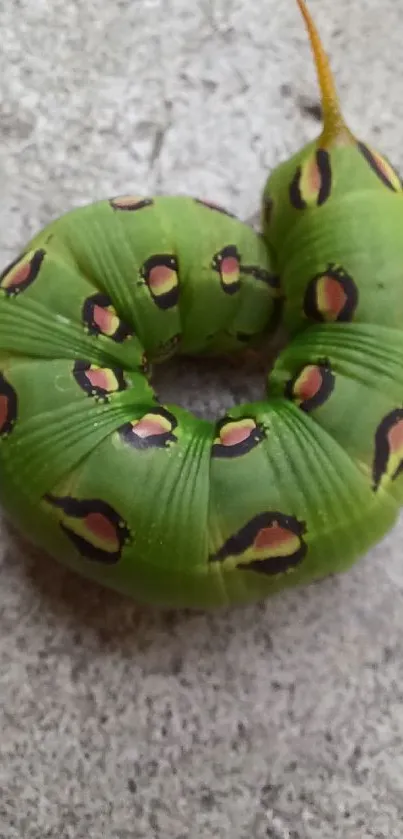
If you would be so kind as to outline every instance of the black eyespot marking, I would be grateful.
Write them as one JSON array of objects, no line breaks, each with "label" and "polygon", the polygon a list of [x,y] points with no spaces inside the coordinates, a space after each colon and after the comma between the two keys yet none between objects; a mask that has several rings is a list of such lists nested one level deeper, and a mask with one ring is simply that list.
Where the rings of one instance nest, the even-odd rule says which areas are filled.
[{"label": "black eyespot marking", "polygon": [[17,418],[18,406],[18,400],[16,391],[6,379],[3,374],[0,373],[0,437],[4,437],[11,433]]},{"label": "black eyespot marking", "polygon": [[169,309],[177,305],[179,298],[178,260],[171,254],[158,254],[151,257],[145,261],[141,269],[140,274],[142,281],[146,283],[153,300],[158,307],[163,310]]},{"label": "black eyespot marking", "polygon": [[403,472],[403,408],[396,408],[386,415],[377,428],[375,436],[373,471],[373,490],[378,491],[383,478],[387,477],[390,481],[394,481]]},{"label": "black eyespot marking", "polygon": [[365,144],[359,141],[357,144],[359,150],[371,168],[385,186],[391,190],[397,192],[402,192],[402,184],[401,179],[386,157],[371,149]]},{"label": "black eyespot marking", "polygon": [[110,338],[117,343],[122,343],[129,337],[134,334],[132,330],[120,320],[112,303],[108,296],[102,293],[96,293],[85,300],[83,305],[82,316],[84,324],[90,334],[95,336],[100,335],[104,335]]},{"label": "black eyespot marking", "polygon": [[335,385],[335,375],[331,368],[330,362],[326,360],[320,363],[303,365],[293,378],[288,381],[285,388],[285,396],[296,403],[302,410],[308,413],[320,407],[328,400],[334,389]]},{"label": "black eyespot marking", "polygon": [[306,532],[306,525],[292,516],[286,515],[280,512],[264,512],[257,515],[252,519],[235,534],[228,539],[217,553],[209,558],[211,562],[225,562],[228,558],[238,559],[236,567],[243,570],[252,571],[272,576],[289,572],[302,562],[307,552],[307,547],[302,535]]},{"label": "black eyespot marking", "polygon": [[307,318],[321,322],[349,322],[353,319],[358,303],[358,289],[352,277],[342,267],[329,263],[327,270],[314,276],[307,286],[304,301],[304,312]]},{"label": "black eyespot marking", "polygon": [[317,199],[317,205],[319,206],[323,205],[330,195],[332,183],[332,174],[330,162],[330,154],[325,150],[319,149],[316,154],[316,161],[321,180],[318,198]]},{"label": "black eyespot marking", "polygon": [[112,394],[125,390],[127,387],[123,371],[119,368],[106,368],[95,365],[83,360],[77,360],[74,365],[73,374],[75,380],[79,386],[87,395],[107,402]]},{"label": "black eyespot marking", "polygon": [[331,193],[332,185],[332,173],[329,152],[323,149],[317,149],[314,155],[312,155],[298,167],[291,182],[289,190],[289,198],[291,204],[295,209],[302,210],[315,206],[322,206],[328,199]]},{"label": "black eyespot marking", "polygon": [[126,196],[118,196],[109,200],[109,203],[112,208],[116,210],[134,212],[149,207],[153,206],[154,202],[152,198],[145,198],[138,196],[128,195]]},{"label": "black eyespot marking", "polygon": [[173,414],[161,406],[157,408],[151,408],[141,417],[124,424],[118,430],[118,434],[123,441],[134,448],[140,450],[155,448],[165,449],[177,442],[177,436],[173,433],[177,426],[177,419]]},{"label": "black eyespot marking", "polygon": [[130,532],[128,526],[118,513],[107,503],[99,499],[90,499],[80,500],[70,496],[58,497],[48,493],[43,499],[55,509],[61,511],[58,517],[60,527],[84,559],[108,565],[113,565],[119,562],[123,548],[130,539]]},{"label": "black eyespot marking", "polygon": [[212,457],[232,458],[241,456],[249,452],[257,446],[261,441],[265,439],[265,433],[263,427],[250,417],[243,417],[238,419],[234,419],[230,417],[225,417],[217,423],[212,452]]},{"label": "black eyespot marking", "polygon": [[302,197],[300,185],[302,174],[302,169],[299,165],[290,184],[289,193],[289,199],[291,204],[295,209],[302,210],[306,209],[307,205],[305,201]]},{"label": "black eyespot marking", "polygon": [[241,285],[240,281],[241,263],[240,255],[235,245],[229,245],[224,248],[214,255],[212,262],[212,267],[219,275],[222,288],[224,292],[231,295],[239,291]]},{"label": "black eyespot marking", "polygon": [[46,254],[44,249],[37,250],[27,258],[29,255],[20,256],[7,267],[0,276],[0,289],[8,296],[15,296],[23,292],[34,282],[38,275]]}]

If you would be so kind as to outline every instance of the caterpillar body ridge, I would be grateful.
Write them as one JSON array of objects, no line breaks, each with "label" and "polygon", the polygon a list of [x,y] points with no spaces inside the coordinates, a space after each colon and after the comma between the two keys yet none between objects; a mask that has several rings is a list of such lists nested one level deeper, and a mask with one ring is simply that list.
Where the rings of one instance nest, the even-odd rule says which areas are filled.
[{"label": "caterpillar body ridge", "polygon": [[[206,608],[261,599],[280,590],[345,570],[388,532],[395,522],[403,500],[403,297],[401,293],[403,204],[401,180],[386,158],[353,135],[343,119],[329,65],[304,0],[297,0],[309,33],[322,94],[323,128],[321,135],[272,171],[263,189],[261,235],[214,204],[182,196],[119,196],[68,212],[39,232],[0,276],[0,499],[3,509],[33,543],[78,572],[142,601],[166,606]],[[214,422],[199,419],[177,405],[161,404],[148,379],[148,368],[176,354],[227,353],[253,345],[282,322],[290,339],[268,376],[266,399],[234,407]]]}]

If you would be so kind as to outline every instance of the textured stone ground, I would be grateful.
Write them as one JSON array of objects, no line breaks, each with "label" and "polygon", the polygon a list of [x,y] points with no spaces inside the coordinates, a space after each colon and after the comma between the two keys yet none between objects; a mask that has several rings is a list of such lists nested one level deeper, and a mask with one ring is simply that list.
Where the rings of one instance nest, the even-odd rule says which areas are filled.
[{"label": "textured stone ground", "polygon": [[[263,605],[206,616],[146,611],[73,576],[3,537],[1,546],[0,651],[0,836],[5,839],[213,839],[401,839],[403,814],[403,570],[402,525],[347,575],[275,599]],[[128,190],[197,193],[221,201],[245,218],[254,213],[266,171],[312,136],[317,127],[301,106],[316,99],[316,84],[304,29],[292,0],[203,0],[155,0],[107,2],[100,0],[19,0],[0,4],[0,257],[4,266],[33,231],[74,204]],[[403,7],[397,0],[314,1],[310,2],[331,55],[348,117],[356,130],[379,146],[403,169],[402,31]],[[219,369],[214,377],[193,371],[183,377],[181,398],[209,415],[253,391],[258,382],[237,384]]]}]

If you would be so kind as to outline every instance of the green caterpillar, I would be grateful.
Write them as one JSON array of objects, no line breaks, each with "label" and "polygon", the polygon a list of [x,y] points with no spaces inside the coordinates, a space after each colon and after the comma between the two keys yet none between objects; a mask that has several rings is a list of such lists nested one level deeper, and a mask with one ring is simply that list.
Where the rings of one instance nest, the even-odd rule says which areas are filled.
[{"label": "green caterpillar", "polygon": [[[353,136],[342,118],[329,64],[303,0],[297,0],[309,33],[321,88],[324,127],[320,136],[271,173],[263,191],[261,236],[222,209],[187,197],[120,197],[70,211],[38,233],[0,279],[0,500],[5,511],[32,542],[78,572],[144,602],[168,606],[206,608],[261,599],[277,591],[344,570],[386,534],[396,520],[403,498],[403,406],[402,183],[386,159]],[[290,338],[268,377],[266,400],[236,407],[212,424],[174,405],[160,403],[149,381],[148,367],[176,354],[225,353],[252,346],[282,322]]]}]

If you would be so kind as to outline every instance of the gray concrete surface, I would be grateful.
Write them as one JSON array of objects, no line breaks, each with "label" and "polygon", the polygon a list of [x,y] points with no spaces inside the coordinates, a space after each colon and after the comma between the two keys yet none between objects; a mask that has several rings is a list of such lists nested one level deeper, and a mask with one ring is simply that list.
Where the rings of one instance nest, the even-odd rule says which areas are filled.
[{"label": "gray concrete surface", "polygon": [[[139,608],[68,573],[4,537],[1,544],[0,657],[0,839],[213,839],[401,839],[403,816],[403,529],[401,525],[346,576],[275,598],[263,605],[212,615],[162,614]],[[253,214],[266,171],[317,131],[314,122],[300,111],[300,97],[316,99],[316,84],[304,29],[293,0],[193,0],[87,0],[4,0],[0,4],[0,257],[3,266],[35,229],[73,205],[124,191],[183,191],[222,201],[242,216]],[[402,0],[310,1],[330,53],[352,127],[384,150],[403,169]],[[192,371],[183,380],[181,398],[208,415],[232,402],[235,393],[222,371],[213,376]]]}]

